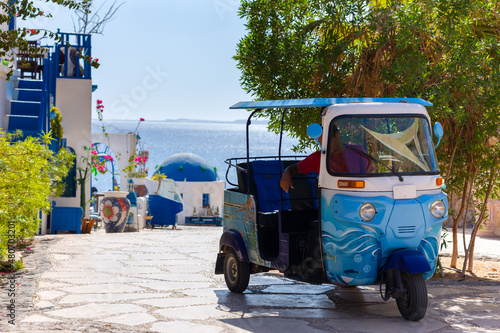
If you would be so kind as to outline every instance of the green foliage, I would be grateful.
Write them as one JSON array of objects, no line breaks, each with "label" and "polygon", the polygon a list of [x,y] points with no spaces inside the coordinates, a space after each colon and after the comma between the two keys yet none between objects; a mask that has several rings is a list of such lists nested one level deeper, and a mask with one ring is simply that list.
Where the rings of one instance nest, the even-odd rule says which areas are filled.
[{"label": "green foliage", "polygon": [[[481,91],[480,96],[487,96],[495,87],[494,82],[483,82],[482,75],[494,78],[494,63],[498,58],[498,19],[489,1],[432,1],[428,0],[406,1],[382,1],[383,7],[371,7],[367,1],[353,0],[330,1],[320,0],[269,1],[259,0],[243,0],[239,15],[247,21],[248,34],[239,42],[235,58],[242,73],[241,80],[243,88],[258,100],[291,98],[349,97],[423,97],[435,102],[437,111],[447,114],[459,112],[463,118],[467,113],[463,101]],[[320,117],[317,110],[300,111],[292,110],[288,115],[286,129],[300,139],[299,150],[312,143],[306,136],[306,126]],[[270,117],[270,130],[279,131],[279,110],[271,110],[262,112],[262,116]],[[480,100],[467,103],[484,109],[485,104]],[[481,35],[493,31],[486,40],[480,40],[478,30],[484,31]],[[498,99],[490,95],[490,103]]]},{"label": "green foliage", "polygon": [[6,273],[11,272],[15,272],[23,269],[23,264],[22,260],[17,260],[12,262],[8,261],[0,261],[0,272]]},{"label": "green foliage", "polygon": [[1,133],[0,138],[0,258],[4,257],[8,247],[9,235],[15,234],[15,242],[31,238],[38,230],[40,222],[40,211],[48,213],[50,209],[50,196],[56,196],[62,194],[63,186],[61,180],[65,177],[72,163],[73,155],[68,153],[63,149],[55,154],[48,148],[51,138],[50,133],[40,138],[29,137],[20,141],[21,132],[14,135]]},{"label": "green foliage", "polygon": [[56,107],[51,107],[50,112],[55,114],[55,117],[52,119],[50,119],[50,126],[53,137],[58,139],[60,143],[63,137],[63,128],[61,123],[62,121],[62,116],[61,114]]}]

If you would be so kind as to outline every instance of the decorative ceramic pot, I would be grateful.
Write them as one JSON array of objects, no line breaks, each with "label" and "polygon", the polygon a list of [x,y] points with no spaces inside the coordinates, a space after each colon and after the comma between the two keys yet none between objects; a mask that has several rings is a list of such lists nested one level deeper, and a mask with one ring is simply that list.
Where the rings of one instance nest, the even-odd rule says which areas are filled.
[{"label": "decorative ceramic pot", "polygon": [[104,197],[101,201],[101,215],[103,219],[106,233],[110,233],[123,232],[128,219],[130,208],[130,201],[126,198],[128,193],[124,191],[104,191]]}]

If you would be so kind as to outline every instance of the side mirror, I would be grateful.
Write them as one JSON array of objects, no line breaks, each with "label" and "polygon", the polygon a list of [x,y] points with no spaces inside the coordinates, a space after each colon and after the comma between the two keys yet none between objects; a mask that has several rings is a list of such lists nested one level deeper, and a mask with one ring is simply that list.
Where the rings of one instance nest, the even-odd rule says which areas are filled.
[{"label": "side mirror", "polygon": [[435,147],[435,149],[437,148],[440,142],[440,141],[444,134],[444,131],[442,125],[438,122],[436,122],[434,126],[434,133],[437,138],[438,138],[438,142]]},{"label": "side mirror", "polygon": [[322,134],[323,131],[322,126],[316,123],[313,123],[308,126],[307,131],[308,136],[316,140],[320,147],[321,149],[321,144],[318,139]]}]

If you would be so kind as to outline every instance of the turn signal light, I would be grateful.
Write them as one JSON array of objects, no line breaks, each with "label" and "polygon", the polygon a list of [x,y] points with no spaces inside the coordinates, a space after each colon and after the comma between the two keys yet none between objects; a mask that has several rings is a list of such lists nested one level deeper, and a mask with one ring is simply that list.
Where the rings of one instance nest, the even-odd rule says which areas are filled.
[{"label": "turn signal light", "polygon": [[441,177],[437,178],[436,179],[436,185],[439,186],[443,185],[443,178]]},{"label": "turn signal light", "polygon": [[365,186],[365,181],[357,180],[355,181],[351,180],[338,180],[338,187],[341,188],[364,188]]}]

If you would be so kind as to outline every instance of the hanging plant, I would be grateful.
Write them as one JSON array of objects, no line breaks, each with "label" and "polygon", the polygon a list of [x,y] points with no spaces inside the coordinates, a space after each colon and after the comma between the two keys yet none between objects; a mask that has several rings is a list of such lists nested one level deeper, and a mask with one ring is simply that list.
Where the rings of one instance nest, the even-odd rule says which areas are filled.
[{"label": "hanging plant", "polygon": [[62,119],[62,115],[61,114],[55,106],[50,109],[50,124],[53,137],[58,139],[60,144],[63,137],[63,129],[61,123]]}]

